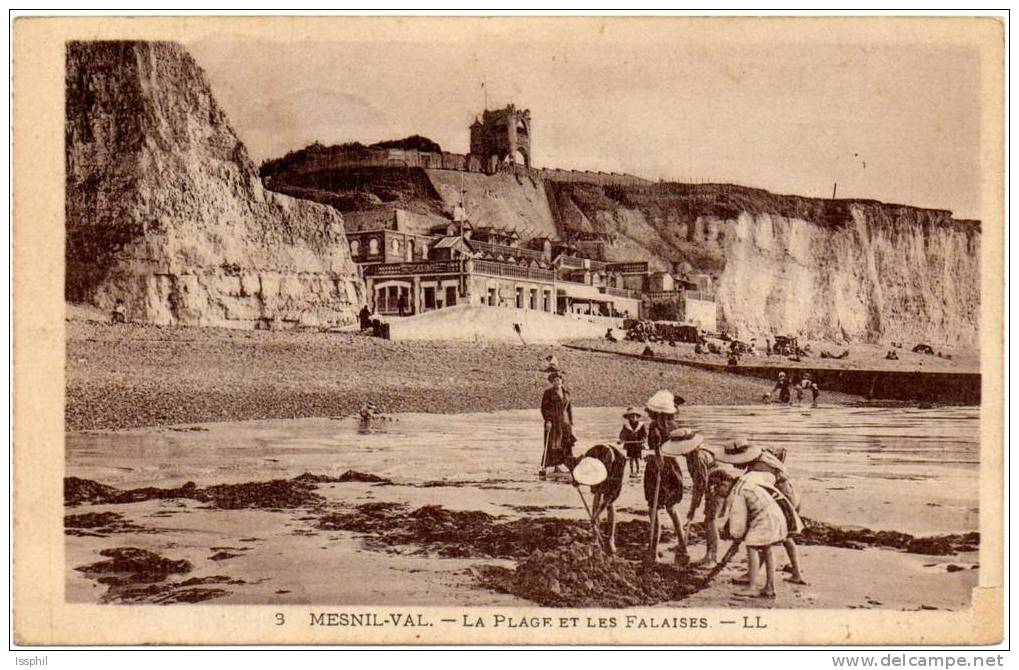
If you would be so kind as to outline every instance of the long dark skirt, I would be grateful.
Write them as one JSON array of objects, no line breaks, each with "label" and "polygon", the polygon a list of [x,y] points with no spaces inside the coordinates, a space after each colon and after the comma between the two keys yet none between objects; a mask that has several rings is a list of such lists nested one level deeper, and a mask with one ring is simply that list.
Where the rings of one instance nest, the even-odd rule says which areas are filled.
[{"label": "long dark skirt", "polygon": [[542,468],[564,465],[568,467],[572,464],[572,447],[573,443],[572,428],[568,423],[553,421],[550,429],[545,435],[545,447]]},{"label": "long dark skirt", "polygon": [[[666,508],[676,505],[682,500],[683,494],[682,474],[677,459],[670,457],[664,457],[664,465],[659,489],[658,500],[658,508]],[[647,459],[643,482],[644,494],[649,507],[653,504],[655,487],[655,481],[658,470],[658,458],[652,455]]]}]

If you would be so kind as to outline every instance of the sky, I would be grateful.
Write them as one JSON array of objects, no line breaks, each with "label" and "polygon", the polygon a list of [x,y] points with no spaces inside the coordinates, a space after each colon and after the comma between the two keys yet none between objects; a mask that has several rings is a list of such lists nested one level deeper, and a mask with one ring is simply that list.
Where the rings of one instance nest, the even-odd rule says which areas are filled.
[{"label": "sky", "polygon": [[647,39],[551,38],[546,30],[535,36],[513,30],[495,35],[464,35],[455,40],[392,39],[388,36],[323,40],[263,38],[232,34],[206,36],[186,45],[210,78],[213,91],[256,163],[313,143],[371,142],[420,134],[437,141],[447,152],[468,153],[470,122],[487,106],[490,110],[511,103],[531,110],[533,166],[625,172],[656,180],[728,182],[805,196],[830,197],[836,181],[839,195],[951,210],[960,218],[980,218],[980,58],[978,49],[917,39],[886,43],[783,39],[765,42],[682,38],[674,32],[648,33]]}]

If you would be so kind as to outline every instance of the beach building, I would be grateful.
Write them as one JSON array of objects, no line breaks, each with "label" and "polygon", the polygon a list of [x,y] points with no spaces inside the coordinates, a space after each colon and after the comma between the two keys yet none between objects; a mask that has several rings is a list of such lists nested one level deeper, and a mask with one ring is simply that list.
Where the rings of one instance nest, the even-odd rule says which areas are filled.
[{"label": "beach building", "polygon": [[399,217],[394,216],[392,221],[373,229],[347,232],[352,259],[360,266],[372,307],[381,314],[398,314],[402,296],[407,314],[415,314],[460,304],[470,304],[536,310],[553,313],[573,313],[619,317],[640,317],[640,291],[625,288],[623,275],[610,271],[605,262],[571,255],[569,245],[546,237],[523,240],[519,231],[473,225],[467,221],[453,221],[433,227],[429,235],[400,230]]}]

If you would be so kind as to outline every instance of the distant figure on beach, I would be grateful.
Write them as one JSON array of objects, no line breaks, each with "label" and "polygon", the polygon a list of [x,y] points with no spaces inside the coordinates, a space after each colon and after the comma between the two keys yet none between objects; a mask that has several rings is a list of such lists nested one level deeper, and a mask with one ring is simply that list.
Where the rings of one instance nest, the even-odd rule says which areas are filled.
[{"label": "distant figure on beach", "polygon": [[362,331],[371,327],[371,319],[372,313],[368,306],[364,305],[359,312],[359,324]]},{"label": "distant figure on beach", "polygon": [[771,392],[765,394],[765,400],[770,401],[772,393],[778,390],[779,396],[779,402],[785,404],[789,404],[791,399],[790,387],[790,383],[785,372],[779,372],[778,378],[775,386]]},{"label": "distant figure on beach", "polygon": [[899,358],[894,350],[889,350],[886,355],[885,358],[887,360],[899,360]]},{"label": "distant figure on beach", "polygon": [[766,355],[770,357],[772,353],[772,351],[770,339],[766,339],[766,344],[765,351]]},{"label": "distant figure on beach", "polygon": [[819,386],[813,381],[810,373],[804,373],[800,383],[796,386],[797,398],[797,403],[801,404],[806,393],[810,393],[812,401],[811,407],[817,408],[817,401],[819,394]]},{"label": "distant figure on beach", "polygon": [[616,337],[614,336],[612,328],[608,328],[605,335],[605,339],[607,342],[614,343],[618,341]]},{"label": "distant figure on beach", "polygon": [[640,473],[640,461],[647,438],[647,427],[640,422],[641,413],[633,407],[628,407],[623,415],[624,423],[619,435],[619,440],[623,445],[630,467],[630,477],[637,477]]},{"label": "distant figure on beach", "polygon": [[569,465],[572,459],[572,448],[574,444],[572,406],[569,391],[565,388],[562,372],[556,371],[547,375],[551,386],[544,392],[541,403],[541,411],[544,422],[544,449],[539,477],[544,479],[548,468],[559,471],[560,466]]},{"label": "distant figure on beach", "polygon": [[116,324],[126,324],[126,307],[122,299],[117,299],[114,307],[112,311],[111,323]]},{"label": "distant figure on beach", "polygon": [[405,316],[407,309],[407,299],[405,293],[401,292],[398,298],[397,304],[398,312],[399,316]]}]

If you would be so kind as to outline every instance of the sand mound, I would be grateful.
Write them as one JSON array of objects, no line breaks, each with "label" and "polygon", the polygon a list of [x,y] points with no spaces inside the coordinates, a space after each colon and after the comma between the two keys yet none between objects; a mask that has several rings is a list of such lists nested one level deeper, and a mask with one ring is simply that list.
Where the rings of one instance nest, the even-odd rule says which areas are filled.
[{"label": "sand mound", "polygon": [[314,491],[318,483],[327,482],[368,481],[376,482],[375,476],[362,473],[349,472],[338,478],[307,473],[290,480],[274,480],[263,482],[248,482],[237,484],[221,484],[199,489],[194,482],[188,482],[177,488],[144,487],[125,491],[89,480],[65,478],[65,504],[72,505],[83,501],[107,504],[125,504],[157,499],[189,499],[207,503],[214,507],[225,509],[257,508],[266,509],[289,509],[322,503],[324,499]]},{"label": "sand mound", "polygon": [[[573,339],[602,337],[609,326],[620,327],[621,321],[595,317],[590,320],[577,317],[564,316],[533,310],[467,305],[460,305],[409,317],[390,319],[390,334],[392,340],[444,340],[467,341],[495,341],[534,344],[558,342]],[[515,330],[514,325],[519,325],[520,333]]]},{"label": "sand mound", "polygon": [[[188,560],[171,560],[147,550],[131,547],[122,547],[104,550],[99,554],[109,559],[75,569],[109,588],[100,601],[108,603],[113,602],[169,604],[174,603],[196,603],[226,595],[231,592],[217,586],[243,584],[245,581],[220,575],[189,579],[177,582],[166,581],[171,575],[189,573],[193,567]],[[215,584],[217,588],[208,588]]]},{"label": "sand mound", "polygon": [[376,475],[353,470],[348,470],[338,477],[334,477],[326,475],[318,475],[306,472],[294,478],[292,481],[296,482],[317,483],[341,483],[354,482],[388,484],[392,484],[392,480]]},{"label": "sand mound", "polygon": [[648,565],[606,555],[590,544],[576,544],[546,552],[535,551],[513,571],[502,568],[481,568],[475,571],[483,584],[496,590],[512,594],[548,607],[619,607],[642,606],[683,599],[704,586],[703,580],[691,572],[660,564]]},{"label": "sand mound", "polygon": [[116,488],[90,480],[67,476],[64,480],[64,499],[66,505],[75,505],[87,502],[101,502],[110,496],[119,492]]},{"label": "sand mound", "polygon": [[405,505],[397,503],[369,503],[358,506],[355,512],[326,515],[319,520],[318,527],[327,530],[342,530],[367,533],[366,544],[370,548],[383,550],[399,546],[416,546],[418,553],[433,553],[446,557],[524,558],[538,550],[548,550],[577,543],[590,543],[590,533],[586,525],[579,522],[548,518],[501,521],[496,517],[480,511],[452,511],[433,504],[408,512]]},{"label": "sand mound", "polygon": [[979,548],[980,534],[976,532],[919,537],[896,531],[877,531],[865,528],[845,528],[826,523],[804,518],[805,529],[801,536],[796,539],[799,544],[861,549],[868,547],[884,547],[897,549],[910,553],[933,555],[948,555],[960,552],[975,551]]},{"label": "sand mound", "polygon": [[104,512],[100,513],[88,513],[65,516],[64,520],[65,534],[75,536],[83,536],[104,537],[114,533],[155,533],[160,531],[155,529],[145,528],[125,519],[121,515],[114,512]]},{"label": "sand mound", "polygon": [[193,565],[187,560],[171,560],[147,550],[131,547],[104,549],[99,554],[109,559],[75,569],[104,584],[111,585],[121,585],[164,581],[170,574],[183,574],[191,571]]}]

